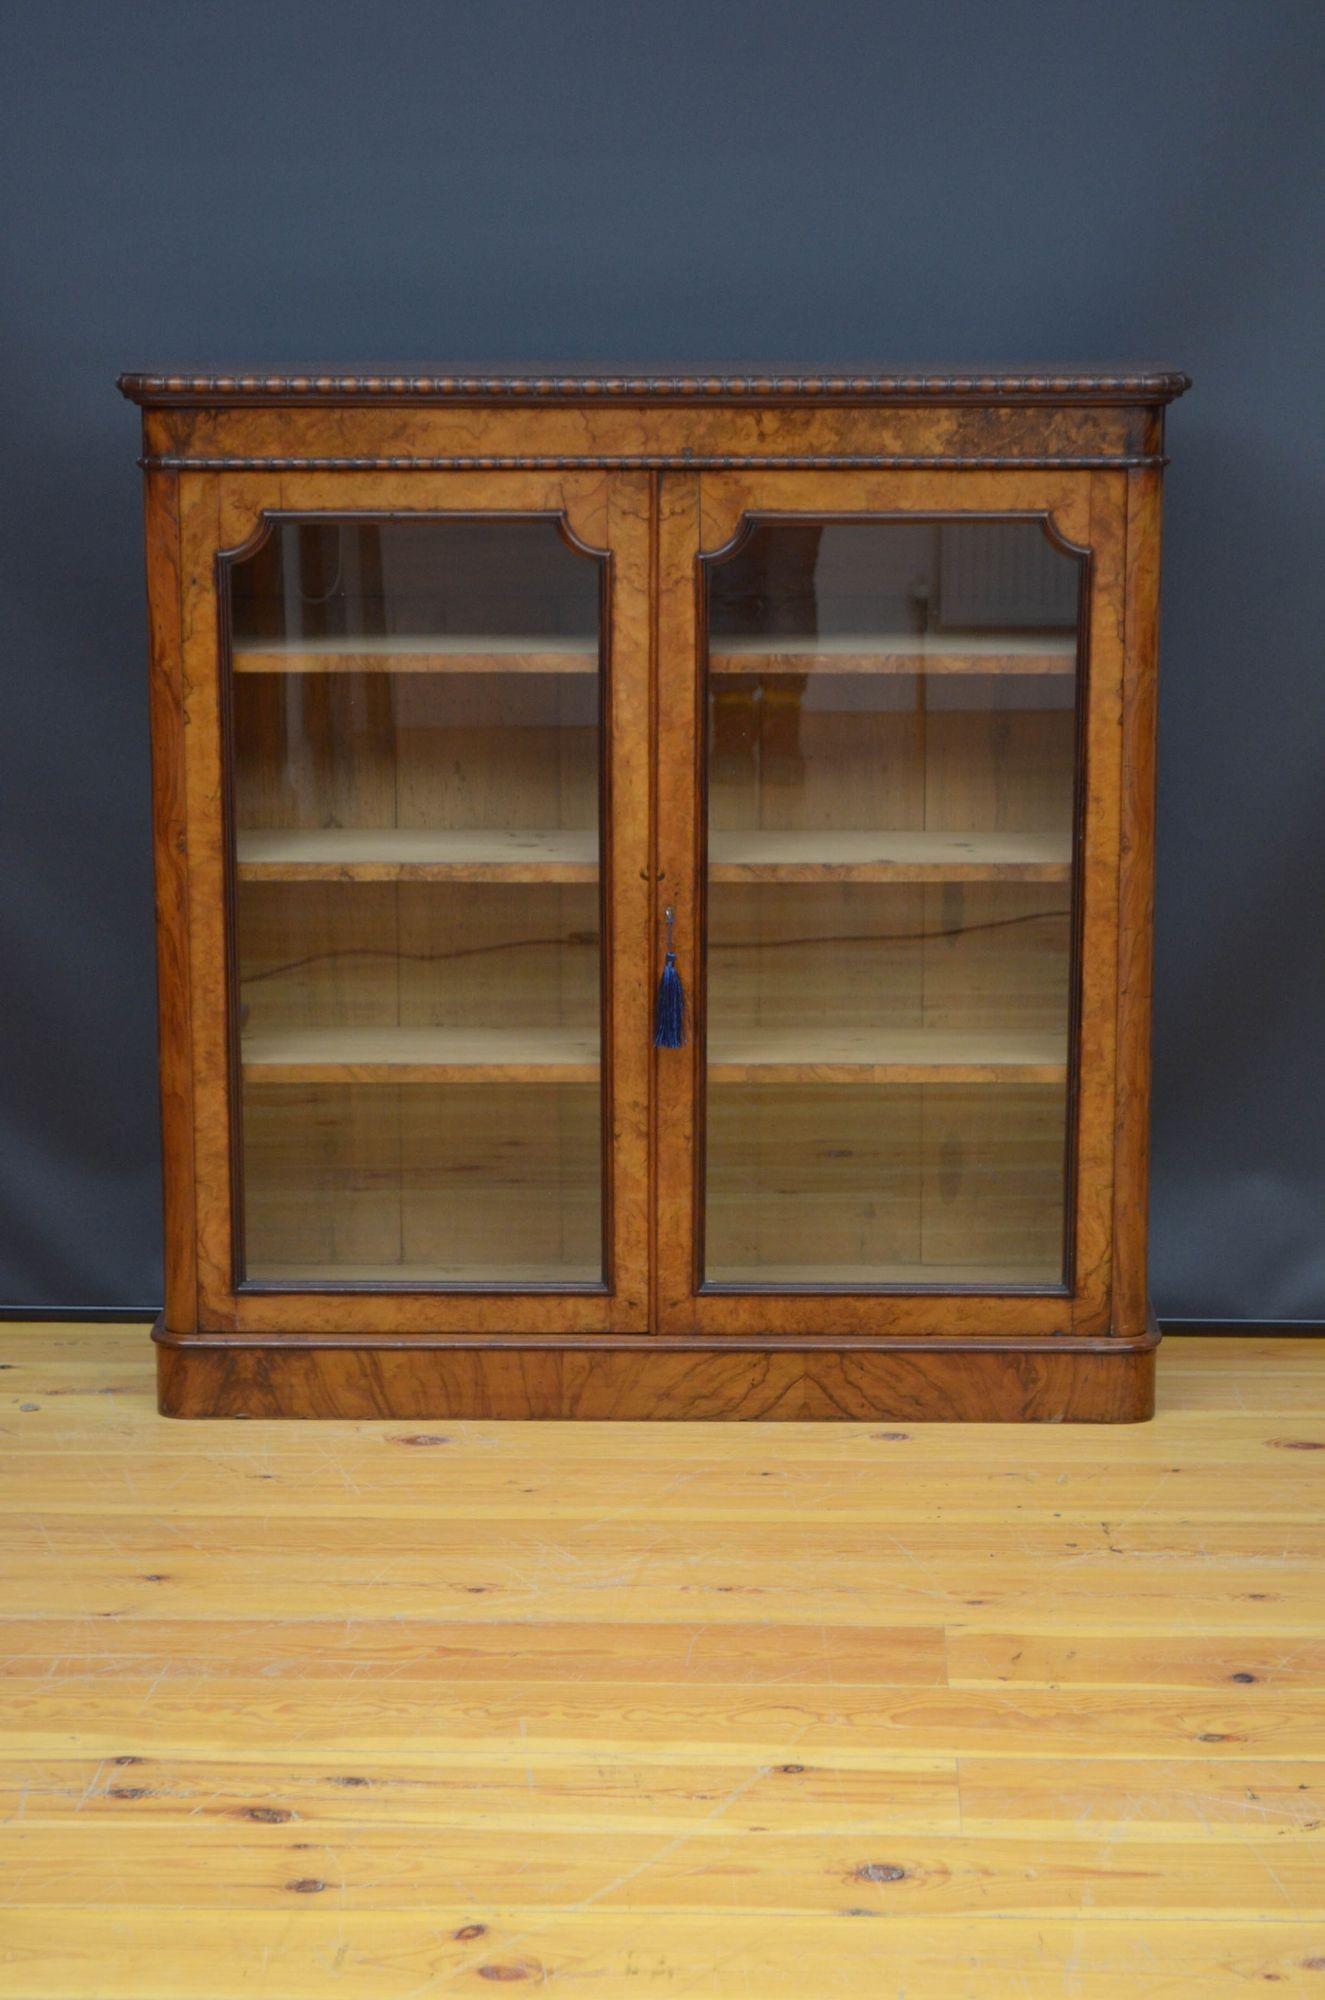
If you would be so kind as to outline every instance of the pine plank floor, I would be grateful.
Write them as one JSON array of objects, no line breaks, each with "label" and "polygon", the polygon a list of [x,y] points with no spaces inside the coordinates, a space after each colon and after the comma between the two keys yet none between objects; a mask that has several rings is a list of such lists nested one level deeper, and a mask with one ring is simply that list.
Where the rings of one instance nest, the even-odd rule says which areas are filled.
[{"label": "pine plank floor", "polygon": [[1325,1342],[1170,1340],[1160,1352],[1160,1417],[1148,1427],[357,1425],[176,1424],[155,1417],[145,1328],[7,1325],[0,1339],[0,2000],[400,2000],[509,1987],[603,2000],[1205,2000],[1270,1991],[1325,1997]]}]

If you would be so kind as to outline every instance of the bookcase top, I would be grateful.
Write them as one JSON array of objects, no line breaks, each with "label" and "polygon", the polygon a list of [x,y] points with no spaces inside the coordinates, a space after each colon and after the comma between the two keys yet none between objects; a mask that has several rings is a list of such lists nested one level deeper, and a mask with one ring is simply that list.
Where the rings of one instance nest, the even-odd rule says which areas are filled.
[{"label": "bookcase top", "polygon": [[147,407],[171,406],[444,402],[477,404],[523,402],[795,403],[1095,403],[1166,404],[1190,388],[1190,377],[1178,371],[1139,368],[1085,373],[1044,369],[907,373],[843,372],[816,374],[699,371],[664,375],[632,372],[354,373],[125,373],[118,378],[118,388],[129,400]]}]

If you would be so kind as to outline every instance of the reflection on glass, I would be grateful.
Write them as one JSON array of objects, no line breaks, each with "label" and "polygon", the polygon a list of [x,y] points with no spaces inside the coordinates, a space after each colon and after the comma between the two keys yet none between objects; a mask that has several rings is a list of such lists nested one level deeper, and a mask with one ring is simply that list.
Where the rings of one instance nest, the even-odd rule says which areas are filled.
[{"label": "reflection on glass", "polygon": [[726,1287],[1054,1287],[1066,1279],[1069,1019],[1072,972],[1079,560],[1050,541],[1038,521],[762,523],[706,571],[709,643],[704,1281]]},{"label": "reflection on glass", "polygon": [[284,521],[230,574],[237,955],[242,1122],[243,1276],[255,1283],[382,1286],[600,1285],[603,1275],[599,810],[600,572],[545,520],[343,520]]}]

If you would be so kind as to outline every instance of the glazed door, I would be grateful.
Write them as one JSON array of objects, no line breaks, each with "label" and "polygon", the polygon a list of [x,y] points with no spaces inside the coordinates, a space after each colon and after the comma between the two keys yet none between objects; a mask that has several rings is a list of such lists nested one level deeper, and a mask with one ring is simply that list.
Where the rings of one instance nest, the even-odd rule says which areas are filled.
[{"label": "glazed door", "polygon": [[647,1326],[647,770],[649,503],[648,479],[507,474],[341,475],[187,477],[183,497],[200,1313],[203,1326],[324,1331],[643,1331]]},{"label": "glazed door", "polygon": [[685,1048],[659,1050],[659,1326],[669,1332],[1020,1334],[1107,1331],[1109,1315],[1121,639],[1122,485],[1116,476],[1069,472],[746,472],[666,478],[661,509],[659,915],[670,906],[693,1030]]}]

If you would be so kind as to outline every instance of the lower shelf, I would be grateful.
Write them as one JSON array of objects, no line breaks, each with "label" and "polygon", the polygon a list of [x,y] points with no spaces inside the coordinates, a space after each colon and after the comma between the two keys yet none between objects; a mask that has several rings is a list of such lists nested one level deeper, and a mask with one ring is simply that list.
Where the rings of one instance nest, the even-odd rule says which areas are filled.
[{"label": "lower shelf", "polygon": [[[319,1290],[349,1287],[509,1289],[599,1288],[602,1274],[588,1267],[517,1264],[365,1262],[309,1263],[261,1263],[249,1265],[245,1278],[248,1285]],[[1059,1274],[1031,1265],[992,1267],[973,1265],[903,1263],[888,1265],[824,1265],[796,1264],[709,1268],[705,1280],[711,1286],[734,1291],[776,1291],[788,1288],[869,1290],[873,1288],[997,1291],[1046,1289],[1059,1283]]]},{"label": "lower shelf", "polygon": [[[244,1033],[241,1062],[247,1080],[265,1083],[458,1083],[501,1082],[580,1084],[599,1080],[597,1033],[562,1027],[466,1028],[386,1027],[287,1028]],[[713,1083],[1063,1083],[1067,1073],[1062,1034],[997,1028],[971,1030],[862,1028],[830,1029],[754,1027],[712,1029],[708,1044],[708,1080]]]},{"label": "lower shelf", "polygon": [[966,1030],[927,1028],[783,1028],[760,1025],[739,1030],[711,1027],[708,1044],[708,1080],[714,1084],[759,1083],[885,1083],[1061,1084],[1067,1076],[1064,1039],[1060,1033],[993,1028]]},{"label": "lower shelf", "polygon": [[469,1289],[599,1289],[603,1282],[601,1269],[545,1264],[514,1264],[507,1266],[480,1263],[372,1262],[323,1263],[250,1264],[245,1275],[249,1285],[315,1290],[365,1286],[426,1290],[455,1287]]},{"label": "lower shelf", "polygon": [[999,1291],[1024,1289],[1041,1291],[1061,1284],[1061,1272],[1036,1264],[994,1266],[910,1262],[887,1264],[778,1264],[727,1266],[712,1263],[705,1271],[706,1284],[725,1289],[774,1291],[789,1288],[869,1290],[873,1288]]},{"label": "lower shelf", "polygon": [[417,1420],[467,1419],[1136,1422],[1154,1414],[1154,1320],[1147,1334],[1133,1339],[862,1340],[849,1343],[778,1339],[672,1340],[647,1336],[450,1338],[435,1336],[344,1340],[291,1335],[280,1340],[171,1333],[157,1325],[159,1408],[168,1416]]},{"label": "lower shelf", "polygon": [[384,1026],[379,1028],[284,1029],[243,1035],[242,1062],[246,1079],[264,1083],[466,1083],[503,1082],[567,1084],[595,1083],[599,1076],[597,1034],[556,1027],[520,1029],[450,1028]]}]

